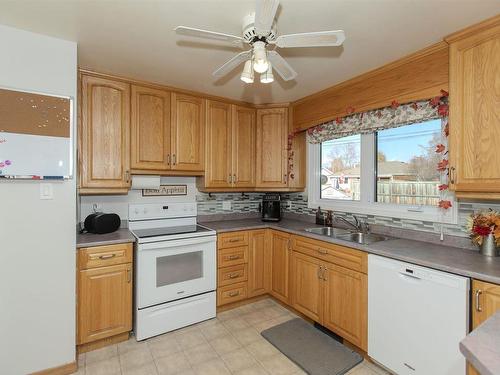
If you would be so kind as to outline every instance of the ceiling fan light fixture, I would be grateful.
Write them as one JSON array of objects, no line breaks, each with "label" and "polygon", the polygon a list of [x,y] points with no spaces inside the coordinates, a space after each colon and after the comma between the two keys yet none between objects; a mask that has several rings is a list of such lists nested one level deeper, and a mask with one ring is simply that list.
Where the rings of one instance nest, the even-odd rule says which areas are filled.
[{"label": "ceiling fan light fixture", "polygon": [[261,41],[258,41],[254,43],[253,48],[254,56],[253,63],[253,67],[256,73],[263,73],[267,71],[268,69],[268,63],[265,43]]},{"label": "ceiling fan light fixture", "polygon": [[265,84],[268,83],[272,83],[274,80],[273,72],[272,67],[272,65],[269,61],[268,66],[268,70],[264,73],[261,74],[260,78],[260,82]]},{"label": "ceiling fan light fixture", "polygon": [[241,74],[240,78],[243,82],[248,83],[253,83],[254,81],[254,73],[252,65],[252,60],[247,60],[245,63],[244,68]]}]

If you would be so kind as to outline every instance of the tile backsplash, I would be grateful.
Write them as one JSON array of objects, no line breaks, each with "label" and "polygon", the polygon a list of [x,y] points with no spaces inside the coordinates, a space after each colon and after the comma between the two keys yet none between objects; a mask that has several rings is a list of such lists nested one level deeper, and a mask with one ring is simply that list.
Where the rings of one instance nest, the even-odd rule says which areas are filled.
[{"label": "tile backsplash", "polygon": [[[259,212],[259,203],[261,202],[263,194],[259,193],[207,194],[198,192],[196,196],[196,200],[198,204],[198,215],[214,215],[240,213],[255,213]],[[468,236],[465,229],[466,220],[469,215],[475,211],[491,209],[500,211],[500,202],[458,202],[458,224],[443,224],[443,233],[450,235],[464,237]],[[365,220],[370,224],[384,225],[391,227],[438,233],[441,231],[441,224],[434,222],[394,218],[371,215],[365,215],[357,214],[356,216]],[[288,212],[313,216],[315,215],[317,209],[308,208],[307,193],[293,193],[291,194],[282,194],[282,204],[285,214]],[[340,212],[336,212],[337,215],[349,217],[350,213]]]}]

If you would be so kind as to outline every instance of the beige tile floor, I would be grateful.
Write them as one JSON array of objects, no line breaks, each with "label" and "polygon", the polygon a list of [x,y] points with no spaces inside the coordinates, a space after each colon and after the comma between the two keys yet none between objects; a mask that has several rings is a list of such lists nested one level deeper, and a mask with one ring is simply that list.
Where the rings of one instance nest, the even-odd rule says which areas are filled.
[{"label": "beige tile floor", "polygon": [[[214,375],[234,374],[243,375],[265,374],[280,375],[306,374],[260,335],[261,331],[295,317],[291,312],[270,299],[266,299],[220,313],[217,318],[137,343],[134,337],[125,342],[80,355],[78,359],[79,370],[76,374],[95,375],[168,375],[172,374],[185,375],[191,374]],[[387,375],[388,373],[365,360],[349,372],[348,375]]]}]

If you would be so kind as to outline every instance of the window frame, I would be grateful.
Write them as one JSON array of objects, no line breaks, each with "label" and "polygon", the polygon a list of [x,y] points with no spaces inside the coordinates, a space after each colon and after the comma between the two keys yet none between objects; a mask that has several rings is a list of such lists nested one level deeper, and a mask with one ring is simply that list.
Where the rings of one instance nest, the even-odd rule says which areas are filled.
[{"label": "window frame", "polygon": [[[361,134],[360,161],[360,200],[322,199],[320,182],[321,170],[321,143],[315,144],[307,143],[308,168],[307,179],[308,207],[313,209],[319,206],[323,209],[358,214],[363,214],[395,218],[451,224],[458,224],[458,213],[456,201],[453,196],[452,207],[447,210],[440,209],[436,206],[417,206],[376,202],[376,133]],[[365,182],[372,180],[371,184]]]}]

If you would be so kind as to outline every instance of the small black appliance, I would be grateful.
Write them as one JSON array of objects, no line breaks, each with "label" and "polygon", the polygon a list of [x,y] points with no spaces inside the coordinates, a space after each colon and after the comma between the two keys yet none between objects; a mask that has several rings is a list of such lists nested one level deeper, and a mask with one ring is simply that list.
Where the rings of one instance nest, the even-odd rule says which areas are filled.
[{"label": "small black appliance", "polygon": [[92,233],[97,234],[101,234],[112,233],[120,228],[121,222],[119,215],[113,213],[109,214],[107,213],[97,212],[91,214],[87,216],[84,222],[84,228],[82,232]]},{"label": "small black appliance", "polygon": [[272,221],[276,222],[281,220],[281,200],[279,194],[268,194],[270,193],[264,195],[262,203],[261,214],[262,212],[262,221]]}]

